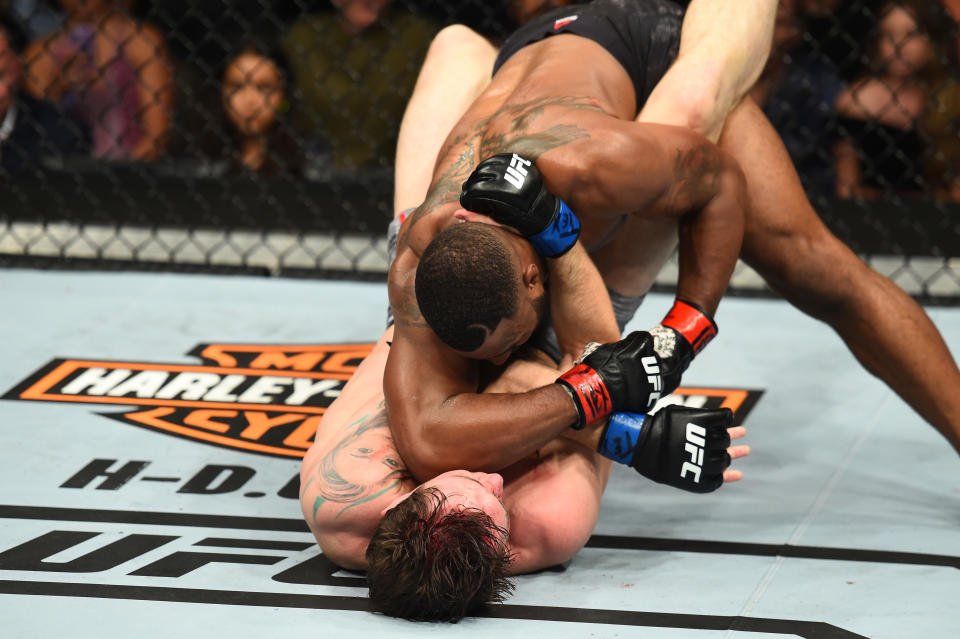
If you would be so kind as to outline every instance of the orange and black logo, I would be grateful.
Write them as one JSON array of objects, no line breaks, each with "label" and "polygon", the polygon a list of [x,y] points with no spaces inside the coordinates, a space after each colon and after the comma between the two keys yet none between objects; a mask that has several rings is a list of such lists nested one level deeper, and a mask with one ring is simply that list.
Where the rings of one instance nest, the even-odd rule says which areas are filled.
[{"label": "orange and black logo", "polygon": [[70,359],[55,359],[2,396],[7,399],[137,406],[135,411],[105,415],[124,422],[212,444],[264,454],[300,458],[309,447],[321,417],[374,344],[306,345],[252,345],[200,344],[187,353],[202,360],[200,365],[188,365]]},{"label": "orange and black logo", "polygon": [[[202,362],[197,365],[107,361],[82,359],[54,359],[3,395],[1,399],[136,406],[134,411],[101,414],[127,423],[215,445],[267,455],[300,458],[310,446],[322,416],[372,347],[373,343],[325,345],[268,345],[200,344],[187,353]],[[729,407],[741,423],[763,391],[738,389],[680,388],[667,401],[705,408]]]}]

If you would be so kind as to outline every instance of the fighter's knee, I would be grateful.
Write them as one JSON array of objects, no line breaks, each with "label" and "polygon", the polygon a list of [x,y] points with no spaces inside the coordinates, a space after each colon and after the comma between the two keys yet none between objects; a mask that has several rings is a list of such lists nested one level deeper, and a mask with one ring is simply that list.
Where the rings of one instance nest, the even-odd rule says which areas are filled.
[{"label": "fighter's knee", "polygon": [[719,137],[719,130],[715,131],[719,123],[723,121],[732,105],[724,104],[720,92],[720,70],[707,63],[700,63],[686,78],[691,80],[678,85],[676,97],[677,103],[682,105],[681,112],[686,121],[683,125],[702,135],[709,136],[714,132]]},{"label": "fighter's knee", "polygon": [[494,51],[493,47],[488,40],[472,29],[462,24],[454,24],[445,27],[438,32],[433,39],[428,50],[428,57],[456,55],[461,52],[472,52],[477,50],[488,51]]}]

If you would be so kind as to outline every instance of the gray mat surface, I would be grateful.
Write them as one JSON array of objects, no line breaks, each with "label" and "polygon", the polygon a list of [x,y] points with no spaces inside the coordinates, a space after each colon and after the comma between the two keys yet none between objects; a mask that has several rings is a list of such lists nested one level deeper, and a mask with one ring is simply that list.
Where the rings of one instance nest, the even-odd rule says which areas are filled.
[{"label": "gray mat surface", "polygon": [[[341,347],[374,341],[381,333],[386,298],[384,285],[236,277],[0,270],[0,329],[6,337],[0,351],[0,547],[0,615],[4,637],[204,637],[216,632],[233,637],[522,636],[694,639],[772,637],[907,639],[960,637],[960,461],[947,443],[883,385],[863,371],[830,329],[777,300],[725,299],[717,318],[721,334],[689,370],[683,385],[764,391],[745,419],[754,453],[740,464],[746,479],[708,497],[685,494],[646,482],[627,468],[615,468],[595,533],[587,547],[562,569],[521,577],[509,604],[455,626],[407,623],[363,612],[363,577],[328,566],[305,529],[291,482],[298,470],[293,422],[256,441],[274,454],[213,442],[155,426],[194,410],[230,411],[229,405],[203,407],[46,400],[64,389],[54,383],[63,365],[120,369],[150,364],[157,370],[197,372],[204,363],[197,345],[220,345],[236,359],[280,345]],[[931,308],[929,312],[953,349],[960,353],[960,308]],[[663,315],[670,298],[651,295],[630,328],[646,328]],[[278,410],[272,397],[259,412]],[[206,373],[224,368],[207,360]],[[299,407],[301,421],[316,414]],[[40,400],[21,399],[27,389]],[[258,412],[254,404],[234,413]]]}]

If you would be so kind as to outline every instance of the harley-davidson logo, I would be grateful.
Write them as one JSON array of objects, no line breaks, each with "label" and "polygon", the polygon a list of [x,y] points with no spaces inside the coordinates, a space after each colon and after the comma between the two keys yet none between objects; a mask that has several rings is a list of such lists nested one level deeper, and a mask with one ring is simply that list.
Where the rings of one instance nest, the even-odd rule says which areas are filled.
[{"label": "harley-davidson logo", "polygon": [[301,457],[309,447],[321,417],[374,344],[308,345],[250,345],[200,344],[188,353],[202,360],[201,365],[189,365],[71,359],[54,359],[4,395],[5,399],[139,406],[138,410],[104,415],[121,421],[220,446],[285,457]]},{"label": "harley-davidson logo", "polygon": [[[198,365],[55,358],[3,395],[1,399],[136,406],[134,411],[100,414],[127,423],[206,443],[266,455],[299,458],[309,449],[322,416],[373,347],[373,343],[328,345],[268,345],[200,344],[187,353],[202,361]],[[681,388],[665,399],[669,402],[708,408],[728,407],[741,422],[763,391],[739,389]]]}]

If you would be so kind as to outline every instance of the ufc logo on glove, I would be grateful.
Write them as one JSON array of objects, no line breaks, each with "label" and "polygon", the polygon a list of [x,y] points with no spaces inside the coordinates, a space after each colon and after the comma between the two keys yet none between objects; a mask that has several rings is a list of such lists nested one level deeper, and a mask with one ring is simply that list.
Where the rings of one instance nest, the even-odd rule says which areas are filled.
[{"label": "ufc logo on glove", "polygon": [[511,158],[510,162],[505,171],[504,179],[510,183],[519,190],[523,187],[528,172],[526,167],[530,166],[531,161],[523,158],[514,153]]},{"label": "ufc logo on glove", "polygon": [[660,399],[662,388],[662,382],[660,374],[660,369],[656,357],[652,356],[648,356],[640,359],[644,369],[647,374],[647,380],[653,390],[649,395],[647,407],[651,407]]},{"label": "ufc logo on glove", "polygon": [[686,478],[688,472],[692,473],[694,478],[694,483],[699,483],[703,462],[706,430],[702,427],[693,423],[686,424],[686,442],[684,449],[690,456],[690,461],[684,462],[680,474],[681,479]]}]

